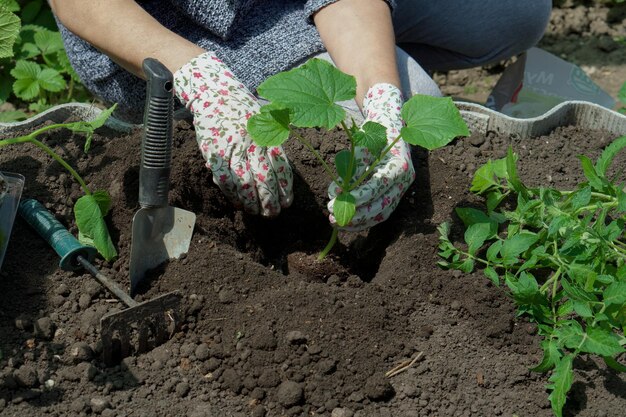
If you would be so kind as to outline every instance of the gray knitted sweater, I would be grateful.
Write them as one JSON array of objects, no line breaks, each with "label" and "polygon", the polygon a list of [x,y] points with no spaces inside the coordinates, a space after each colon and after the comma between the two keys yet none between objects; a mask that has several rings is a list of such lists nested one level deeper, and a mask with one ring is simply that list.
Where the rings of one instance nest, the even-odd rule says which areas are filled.
[{"label": "gray knitted sweater", "polygon": [[[167,28],[207,50],[215,52],[247,87],[253,91],[267,77],[293,66],[324,49],[318,33],[312,22],[311,15],[324,6],[338,0],[144,0],[138,2],[143,8]],[[140,122],[145,96],[145,83],[116,64],[105,55],[67,30],[59,24],[69,58],[74,68],[87,88],[106,102],[111,103],[117,102],[120,112],[128,121]]]}]

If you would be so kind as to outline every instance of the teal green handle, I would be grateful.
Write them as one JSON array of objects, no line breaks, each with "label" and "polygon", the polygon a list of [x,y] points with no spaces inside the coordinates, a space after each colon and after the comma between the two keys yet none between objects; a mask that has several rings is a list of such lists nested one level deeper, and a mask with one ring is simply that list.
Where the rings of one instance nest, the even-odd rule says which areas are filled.
[{"label": "teal green handle", "polygon": [[96,254],[95,248],[81,244],[41,203],[33,199],[21,200],[18,211],[21,216],[51,246],[61,258],[59,265],[63,270],[72,271],[82,269],[82,265],[77,261],[77,257],[81,256],[91,262],[92,262]]}]

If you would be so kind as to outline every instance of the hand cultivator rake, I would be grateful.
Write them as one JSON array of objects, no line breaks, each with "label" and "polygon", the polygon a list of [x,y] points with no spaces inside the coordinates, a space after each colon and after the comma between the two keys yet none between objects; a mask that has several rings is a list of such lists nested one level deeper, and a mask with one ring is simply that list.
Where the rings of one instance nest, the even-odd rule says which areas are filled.
[{"label": "hand cultivator rake", "polygon": [[134,300],[112,280],[97,269],[92,263],[96,252],[93,247],[82,245],[42,204],[35,200],[29,199],[21,202],[19,208],[20,215],[48,242],[61,258],[60,267],[67,271],[75,271],[84,268],[101,284],[105,287],[117,298],[126,305],[126,309],[103,316],[100,322],[100,331],[103,348],[103,360],[107,365],[111,365],[130,355],[147,351],[167,341],[176,330],[180,321],[179,316],[181,296],[178,292],[172,292],[141,303]]}]

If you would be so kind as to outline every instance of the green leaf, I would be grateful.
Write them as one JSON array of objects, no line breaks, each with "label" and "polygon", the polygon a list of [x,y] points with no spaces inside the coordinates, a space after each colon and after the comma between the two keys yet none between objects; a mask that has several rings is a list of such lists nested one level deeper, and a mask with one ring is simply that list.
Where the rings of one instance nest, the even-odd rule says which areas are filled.
[{"label": "green leaf", "polygon": [[253,116],[248,120],[247,129],[254,142],[261,146],[281,146],[289,137],[290,132],[289,127],[290,119],[289,110],[273,108],[269,105],[261,107],[261,112]]},{"label": "green leaf", "polygon": [[470,191],[479,194],[481,194],[491,189],[500,187],[499,178],[507,178],[506,159],[500,159],[494,161],[490,160],[479,168],[474,174],[471,186]]},{"label": "green leaf", "polygon": [[601,178],[599,177],[593,164],[591,160],[587,157],[583,155],[579,155],[578,158],[580,159],[584,174],[587,179],[592,187],[598,191],[602,191],[604,185]]},{"label": "green leaf", "polygon": [[503,258],[508,259],[513,259],[530,248],[539,238],[537,234],[530,232],[526,232],[524,231],[505,240],[501,249],[500,252]]},{"label": "green leaf", "polygon": [[1,0],[0,3],[10,12],[19,12],[20,10],[20,6],[17,0]]},{"label": "green leaf", "polygon": [[500,286],[500,279],[498,273],[491,267],[486,267],[483,272],[484,272],[485,276],[493,282],[496,286]]},{"label": "green leaf", "polygon": [[468,227],[465,232],[464,237],[465,241],[468,245],[468,252],[473,255],[480,249],[486,240],[494,236],[494,229],[491,223],[475,223]]},{"label": "green leaf", "polygon": [[541,346],[544,352],[543,358],[540,364],[533,368],[531,368],[531,371],[538,372],[546,372],[553,368],[559,361],[561,357],[561,354],[555,341],[551,339],[545,339],[541,342]]},{"label": "green leaf", "polygon": [[560,282],[565,292],[568,297],[575,301],[586,302],[596,302],[597,300],[594,294],[585,291],[577,286],[575,282],[571,283],[563,276],[560,281]]},{"label": "green leaf", "polygon": [[353,195],[348,192],[343,192],[335,198],[335,201],[333,207],[333,213],[335,218],[338,225],[342,227],[348,225],[354,216],[356,209],[356,201]]},{"label": "green leaf", "polygon": [[603,302],[607,305],[614,305],[612,304],[623,305],[626,301],[626,282],[618,282],[614,282],[605,289],[603,293]]},{"label": "green leaf", "polygon": [[589,204],[590,200],[591,202],[592,191],[591,187],[587,186],[575,192],[572,196],[572,209],[577,210]]},{"label": "green leaf", "polygon": [[[601,155],[598,159],[595,166],[595,170],[598,176],[604,177],[614,158],[622,149],[626,148],[626,135],[615,140],[608,146],[604,150]],[[622,86],[622,90],[625,90],[626,83]],[[623,92],[626,94],[626,91]]]},{"label": "green leaf", "polygon": [[475,267],[475,263],[473,259],[471,258],[466,258],[458,267],[458,269],[465,273],[471,273]]},{"label": "green leaf", "polygon": [[60,33],[45,29],[40,31],[39,31],[34,34],[34,40],[37,47],[38,47],[42,54],[46,55],[58,52],[64,48],[63,42]]},{"label": "green leaf", "polygon": [[42,0],[32,0],[27,2],[23,8],[22,7],[21,16],[23,23],[28,23],[32,22],[36,18],[40,11],[42,7]]},{"label": "green leaf", "polygon": [[601,356],[613,356],[626,351],[619,343],[619,337],[615,334],[609,331],[599,327],[587,327],[586,332],[586,337],[580,349],[584,352],[597,354]]},{"label": "green leaf", "polygon": [[435,97],[424,95],[415,95],[402,106],[401,114],[406,124],[401,130],[401,135],[405,142],[423,147],[429,150],[433,150],[446,145],[456,137],[469,135],[469,130],[458,109],[450,97]]},{"label": "green leaf", "polygon": [[495,262],[497,259],[503,244],[503,240],[496,240],[495,242],[491,244],[487,251],[486,256],[488,261],[493,262]]},{"label": "green leaf", "polygon": [[588,303],[579,301],[574,301],[573,304],[574,311],[580,316],[584,318],[592,318],[593,316],[593,311]]},{"label": "green leaf", "polygon": [[571,388],[573,380],[573,372],[572,368],[574,356],[573,354],[568,354],[559,361],[549,379],[550,383],[546,386],[551,392],[549,396],[553,412],[555,413],[556,417],[562,417],[562,412],[567,398],[567,394]]},{"label": "green leaf", "polygon": [[335,156],[335,164],[337,171],[338,175],[343,179],[344,184],[349,184],[351,179],[354,175],[356,167],[353,159],[350,150],[345,149],[338,152]]},{"label": "green leaf", "polygon": [[560,327],[556,328],[554,333],[557,338],[559,345],[566,347],[570,349],[577,349],[581,346],[583,342],[585,337],[585,333],[580,323],[574,320],[566,320]]},{"label": "green leaf", "polygon": [[18,16],[12,13],[13,9],[1,4],[0,5],[0,58],[8,58],[13,56],[13,46],[16,40],[20,30],[20,20]]},{"label": "green leaf", "polygon": [[[490,223],[495,221],[482,211],[472,208],[458,207],[454,209],[456,213],[463,222],[466,227],[470,226],[477,223]],[[496,225],[497,228],[497,222]]]},{"label": "green leaf", "polygon": [[13,89],[16,96],[25,100],[30,100],[38,96],[40,92],[40,86],[38,80],[39,75],[42,71],[40,66],[37,63],[29,61],[19,60],[11,71],[11,74],[16,80],[13,85]]},{"label": "green leaf", "polygon": [[603,358],[606,364],[611,368],[619,372],[626,372],[626,366],[623,365],[616,360],[612,357],[608,356],[604,356]]},{"label": "green leaf", "polygon": [[28,117],[27,114],[22,111],[16,110],[12,111],[6,111],[0,112],[0,123],[7,123],[24,120]]},{"label": "green leaf", "polygon": [[361,130],[356,131],[354,135],[355,143],[358,146],[365,146],[374,156],[378,157],[387,144],[387,135],[386,128],[380,124],[372,121],[368,121],[362,126]]},{"label": "green leaf", "polygon": [[515,300],[520,304],[526,305],[527,304],[532,304],[536,302],[538,296],[541,296],[537,282],[535,278],[531,274],[524,271],[520,275],[517,281],[514,276],[510,274],[506,274],[505,282],[510,289]]},{"label": "green leaf", "polygon": [[106,190],[98,190],[92,193],[93,198],[99,207],[103,217],[109,213],[112,203],[110,196]]},{"label": "green leaf", "polygon": [[44,68],[39,74],[38,79],[39,85],[45,90],[51,92],[58,92],[66,88],[66,83],[65,81],[58,71],[50,68]]},{"label": "green leaf", "polygon": [[104,218],[105,213],[110,205],[110,196],[109,202],[105,201],[108,196],[105,192],[99,192],[95,195],[84,195],[77,200],[74,206],[74,211],[77,225],[80,232],[83,236],[87,238],[87,242],[91,241],[101,255],[108,261],[113,259],[118,255],[111,240]]},{"label": "green leaf", "polygon": [[279,104],[291,110],[292,124],[298,127],[323,127],[330,129],[338,125],[345,117],[345,110],[334,102],[349,100],[356,96],[356,82],[355,78],[340,71],[330,63],[319,59],[311,59],[301,66],[289,71],[279,73],[267,79],[257,88],[258,94],[272,102]]}]

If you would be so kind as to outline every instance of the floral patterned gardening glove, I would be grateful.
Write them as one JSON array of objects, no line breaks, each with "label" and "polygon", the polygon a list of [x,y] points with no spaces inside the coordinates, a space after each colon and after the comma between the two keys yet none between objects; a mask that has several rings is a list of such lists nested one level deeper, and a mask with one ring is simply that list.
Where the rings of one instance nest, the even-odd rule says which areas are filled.
[{"label": "floral patterned gardening glove", "polygon": [[[356,212],[351,222],[341,230],[358,231],[366,229],[387,219],[396,208],[404,194],[415,178],[415,173],[410,154],[410,146],[400,139],[380,163],[369,178],[351,192],[356,200]],[[365,122],[374,121],[386,127],[387,131],[387,143],[391,142],[398,136],[403,125],[400,112],[403,102],[402,94],[398,88],[390,84],[382,83],[371,87],[364,98],[363,109],[365,116]],[[366,148],[358,147],[355,152],[357,163],[355,178],[360,177],[375,159]],[[332,225],[337,227],[333,212],[334,199],[342,191],[334,181],[328,189],[330,200],[328,207],[330,214],[329,218]]]},{"label": "floral patterned gardening glove", "polygon": [[293,177],[291,168],[281,147],[260,147],[253,143],[246,129],[247,120],[260,109],[260,104],[244,85],[236,79],[223,62],[209,51],[193,59],[174,73],[175,94],[193,115],[196,137],[207,167],[212,171],[214,181],[235,206],[253,214],[260,214],[264,216],[276,216],[281,209],[290,205],[293,199],[292,185]]}]

